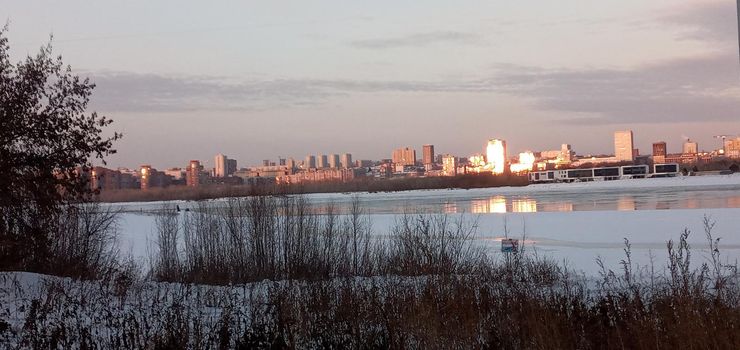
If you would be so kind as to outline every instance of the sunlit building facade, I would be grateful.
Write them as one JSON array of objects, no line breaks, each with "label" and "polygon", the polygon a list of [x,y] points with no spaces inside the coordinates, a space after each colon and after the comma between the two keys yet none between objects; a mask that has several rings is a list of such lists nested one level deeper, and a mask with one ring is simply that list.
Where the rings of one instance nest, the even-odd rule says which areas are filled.
[{"label": "sunlit building facade", "polygon": [[225,177],[227,176],[228,158],[226,155],[221,154],[217,154],[214,158],[214,176],[219,177]]},{"label": "sunlit building facade", "polygon": [[414,149],[407,147],[403,148],[400,148],[393,151],[392,158],[392,162],[396,165],[407,165],[411,166],[415,165],[416,161],[416,153]]},{"label": "sunlit building facade", "polygon": [[107,190],[130,189],[140,188],[140,185],[135,175],[139,175],[117,170],[108,169],[103,167],[93,167],[90,172],[90,185],[92,190],[104,191]]},{"label": "sunlit building facade", "polygon": [[510,168],[511,172],[516,173],[525,173],[530,171],[533,169],[535,162],[535,157],[534,153],[530,151],[526,151],[519,154],[518,163],[511,164]]},{"label": "sunlit building facade", "polygon": [[456,157],[449,155],[445,155],[442,159],[443,171],[443,175],[446,176],[456,176],[457,174],[457,168],[458,166],[457,157]]},{"label": "sunlit building facade", "polygon": [[286,164],[285,164],[288,169],[292,169],[291,170],[296,168],[296,162],[294,158],[289,158],[286,160]]},{"label": "sunlit building facade", "polygon": [[327,168],[328,166],[328,160],[327,155],[320,155],[317,157],[317,161],[316,168],[321,168],[319,169]]},{"label": "sunlit building facade", "polygon": [[617,161],[634,161],[634,145],[633,132],[630,130],[626,130],[624,131],[616,131],[614,134],[614,139],[615,157]]},{"label": "sunlit building facade", "polygon": [[494,174],[503,174],[506,170],[506,166],[507,152],[506,143],[504,140],[496,139],[492,139],[488,141],[486,149],[486,158],[487,168]]},{"label": "sunlit building facade", "polygon": [[306,171],[300,172],[290,175],[285,175],[277,176],[275,179],[277,184],[296,184],[310,182],[349,182],[360,176],[364,176],[362,169],[318,169],[314,171]]},{"label": "sunlit building facade", "polygon": [[309,155],[308,157],[307,155],[304,161],[304,169],[315,169],[316,167],[316,157],[312,155]]},{"label": "sunlit building facade", "polygon": [[652,148],[652,154],[653,162],[656,163],[665,163],[665,161],[667,154],[667,146],[666,142],[662,141],[657,142],[653,143]]},{"label": "sunlit building facade", "polygon": [[730,157],[731,158],[740,158],[740,137],[732,139],[727,139],[725,142],[725,148],[726,156]]},{"label": "sunlit building facade", "polygon": [[423,146],[423,156],[422,158],[424,167],[429,166],[434,164],[434,145],[429,145],[429,144]]},{"label": "sunlit building facade", "polygon": [[345,153],[341,155],[341,164],[343,168],[353,168],[354,166],[353,162],[352,161],[352,155],[349,153]]},{"label": "sunlit building facade", "polygon": [[186,171],[186,186],[196,187],[200,185],[203,179],[203,167],[200,162],[201,161],[195,160],[191,160]]},{"label": "sunlit building facade", "polygon": [[338,154],[332,154],[330,155],[329,156],[328,163],[328,167],[334,169],[336,169],[340,167],[340,158]]},{"label": "sunlit building facade", "polygon": [[697,142],[693,142],[689,139],[687,139],[687,140],[683,145],[683,153],[686,154],[697,154],[698,152],[698,144]]},{"label": "sunlit building facade", "polygon": [[156,187],[166,187],[170,185],[172,181],[172,177],[169,176],[164,173],[153,168],[149,165],[142,165],[140,168],[139,181],[140,179],[140,190],[147,190]]}]

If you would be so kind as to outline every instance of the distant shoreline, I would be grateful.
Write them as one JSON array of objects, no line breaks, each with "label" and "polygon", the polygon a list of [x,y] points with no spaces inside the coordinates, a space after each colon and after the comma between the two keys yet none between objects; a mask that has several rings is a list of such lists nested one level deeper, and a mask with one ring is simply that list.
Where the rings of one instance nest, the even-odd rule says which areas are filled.
[{"label": "distant shoreline", "polygon": [[142,190],[136,189],[103,191],[93,199],[105,203],[172,201],[180,200],[192,201],[236,197],[243,197],[265,195],[286,195],[332,193],[388,193],[418,190],[493,188],[504,187],[524,187],[530,185],[526,176],[480,174],[468,174],[451,177],[429,177],[386,179],[364,179],[347,182],[319,182],[290,185],[267,184],[261,185],[205,185],[197,187],[175,186]]}]

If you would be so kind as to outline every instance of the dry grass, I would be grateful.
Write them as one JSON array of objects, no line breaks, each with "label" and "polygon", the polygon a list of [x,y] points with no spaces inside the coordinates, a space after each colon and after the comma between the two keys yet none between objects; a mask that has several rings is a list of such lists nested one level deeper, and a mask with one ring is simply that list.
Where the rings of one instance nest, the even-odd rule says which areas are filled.
[{"label": "dry grass", "polygon": [[257,197],[235,200],[221,210],[205,205],[186,215],[171,211],[158,218],[159,239],[149,278],[137,277],[134,267],[116,272],[116,277],[88,282],[51,278],[36,288],[29,287],[28,275],[0,274],[0,341],[9,348],[225,348],[440,348],[575,349],[740,348],[740,278],[735,265],[724,265],[710,219],[705,221],[705,234],[714,251],[707,263],[693,266],[687,231],[666,246],[670,256],[664,267],[649,267],[647,276],[637,272],[646,270],[633,264],[628,241],[621,271],[602,270],[601,278],[585,278],[557,264],[527,252],[512,254],[501,260],[493,259],[473,243],[475,221],[451,221],[445,216],[404,216],[396,222],[393,236],[383,240],[373,239],[370,223],[357,202],[348,213],[337,213],[330,207],[322,217],[306,211],[305,198]]}]

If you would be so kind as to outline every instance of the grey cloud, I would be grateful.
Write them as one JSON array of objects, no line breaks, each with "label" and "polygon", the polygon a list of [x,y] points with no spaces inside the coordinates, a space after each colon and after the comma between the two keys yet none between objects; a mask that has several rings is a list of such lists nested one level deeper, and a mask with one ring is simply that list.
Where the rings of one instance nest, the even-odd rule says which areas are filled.
[{"label": "grey cloud", "polygon": [[91,76],[98,86],[93,97],[94,107],[105,112],[162,112],[236,110],[243,111],[305,106],[325,103],[329,98],[364,93],[444,92],[453,93],[484,93],[519,97],[529,101],[539,110],[559,112],[576,116],[564,122],[580,124],[648,123],[690,121],[736,121],[740,119],[740,86],[736,55],[728,54],[666,61],[632,69],[610,69],[568,70],[510,65],[498,65],[494,73],[480,79],[463,81],[379,81],[300,79],[245,81],[234,82],[224,78],[210,77],[175,77],[122,73],[98,73]]},{"label": "grey cloud", "polygon": [[150,112],[175,112],[199,110],[259,110],[296,105],[306,105],[325,98],[331,95],[319,86],[302,83],[301,81],[283,80],[232,82],[225,78],[213,77],[172,76],[120,72],[93,73],[91,78],[97,84],[93,100],[94,107],[109,111]]},{"label": "grey cloud", "polygon": [[454,43],[471,44],[479,41],[479,36],[474,34],[452,31],[436,31],[438,32],[419,33],[407,36],[390,38],[383,38],[359,40],[350,43],[353,47],[369,49],[382,49],[408,47],[420,47],[438,43]]},{"label": "grey cloud", "polygon": [[737,22],[736,5],[735,1],[709,1],[698,4],[688,5],[673,13],[657,18],[658,22],[674,25],[682,28],[680,39],[693,40],[732,41],[737,40],[738,31]]},{"label": "grey cloud", "polygon": [[593,70],[549,70],[508,67],[498,75],[494,83],[503,92],[533,99],[535,106],[541,109],[593,115],[587,118],[580,117],[571,119],[567,122],[597,124],[670,122],[711,120],[716,121],[736,121],[740,119],[740,83],[736,55],[718,55],[669,61],[628,70],[609,69]]},{"label": "grey cloud", "polygon": [[472,91],[476,89],[474,82],[451,83],[447,82],[382,81],[299,79],[258,80],[233,82],[226,78],[212,77],[173,76],[119,72],[111,72],[83,74],[88,75],[97,86],[92,101],[93,107],[108,112],[176,112],[200,110],[260,110],[310,105],[322,102],[330,97],[347,95],[351,93],[367,93],[393,91],[397,92]]}]

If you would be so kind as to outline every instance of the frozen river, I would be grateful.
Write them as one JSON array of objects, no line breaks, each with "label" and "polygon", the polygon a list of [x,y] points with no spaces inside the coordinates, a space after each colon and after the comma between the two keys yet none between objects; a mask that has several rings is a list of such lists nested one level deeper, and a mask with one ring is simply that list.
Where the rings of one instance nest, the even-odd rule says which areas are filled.
[{"label": "frozen river", "polygon": [[[606,182],[539,184],[522,187],[509,187],[476,189],[424,190],[382,193],[334,193],[305,195],[316,210],[321,211],[330,203],[340,211],[346,211],[354,198],[359,198],[365,211],[370,214],[433,213],[472,213],[476,214],[593,211],[615,211],[693,209],[740,208],[740,174],[733,175],[622,180]],[[125,203],[119,205],[127,211],[152,212],[162,208],[163,202],[147,203]],[[191,202],[171,202],[185,208],[195,205]],[[213,200],[216,205],[224,200]]]},{"label": "frozen river", "polygon": [[438,190],[385,193],[341,194],[316,194],[308,196],[313,204],[319,208],[331,203],[340,208],[346,208],[355,196],[359,197],[367,211],[372,214],[425,213],[472,213],[476,214],[499,213],[569,212],[578,211],[622,211],[645,210],[695,209],[740,208],[740,174],[728,176],[683,177],[659,179],[642,179],[602,182],[563,184],[540,184],[517,188],[496,188],[461,190]]},{"label": "frozen river", "polygon": [[[364,208],[372,214],[427,213],[473,213],[478,214],[495,213],[571,212],[576,211],[614,211],[688,209],[740,208],[740,184],[726,184],[706,186],[648,187],[629,188],[624,186],[608,187],[601,187],[599,183],[577,184],[537,185],[521,188],[453,190],[417,191],[387,194],[359,194]],[[354,195],[346,194],[334,194],[330,195],[310,195],[313,204],[319,207],[331,203],[340,208],[346,208],[351,202]],[[654,180],[624,180],[628,181],[656,181]]]},{"label": "frozen river", "polygon": [[[708,247],[702,225],[705,215],[716,223],[714,235],[722,238],[720,247],[723,259],[731,263],[740,259],[740,174],[728,176],[708,176],[566,184],[548,184],[514,188],[412,191],[389,193],[331,194],[312,194],[307,196],[318,212],[330,202],[340,211],[345,211],[356,196],[372,220],[377,237],[386,237],[399,213],[446,213],[454,216],[462,215],[478,226],[478,239],[484,244],[489,244],[493,254],[497,254],[497,246],[507,227],[510,236],[524,238],[532,251],[566,263],[589,274],[597,273],[596,258],[602,257],[607,266],[616,269],[624,256],[623,245],[625,237],[632,243],[633,259],[639,264],[646,265],[652,256],[661,266],[665,259],[665,245],[668,240],[677,238],[685,228],[693,232],[689,239],[694,251],[695,263],[705,262]],[[121,240],[123,251],[138,257],[146,257],[147,246],[154,238],[154,216],[150,214],[162,207],[163,203],[126,203],[114,205],[124,209],[121,222]],[[173,202],[184,208],[195,206],[193,202]]]}]

